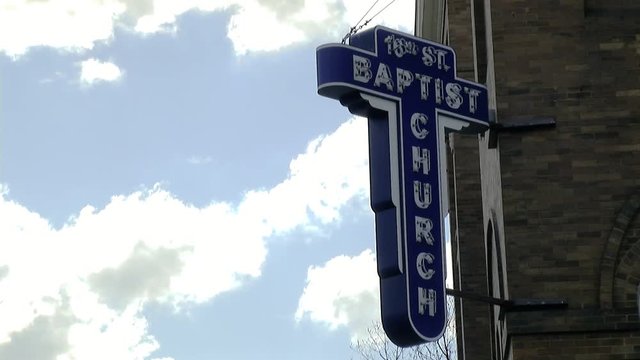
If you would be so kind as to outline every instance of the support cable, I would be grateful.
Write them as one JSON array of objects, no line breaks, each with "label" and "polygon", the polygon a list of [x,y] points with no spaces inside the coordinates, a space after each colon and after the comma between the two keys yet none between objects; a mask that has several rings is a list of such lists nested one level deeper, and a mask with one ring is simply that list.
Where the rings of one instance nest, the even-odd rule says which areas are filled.
[{"label": "support cable", "polygon": [[343,44],[354,35],[361,29],[366,26],[376,17],[381,13],[386,10],[386,9],[397,0],[392,0],[388,3],[380,10],[363,23],[361,25],[360,23],[371,11],[380,0],[376,0],[355,25],[351,27],[347,34],[343,37],[341,43]]}]

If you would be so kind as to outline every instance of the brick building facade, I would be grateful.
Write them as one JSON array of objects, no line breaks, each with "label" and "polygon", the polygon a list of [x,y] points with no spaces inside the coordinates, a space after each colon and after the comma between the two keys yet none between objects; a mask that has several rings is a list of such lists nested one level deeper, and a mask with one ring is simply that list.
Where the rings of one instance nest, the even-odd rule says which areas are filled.
[{"label": "brick building facade", "polygon": [[[640,1],[632,0],[449,0],[447,8],[449,44],[457,51],[459,76],[487,84],[498,127],[481,137],[452,136],[451,177],[454,235],[454,286],[466,292],[506,299],[563,299],[568,303],[568,308],[528,311],[463,299],[458,305],[459,359],[640,359],[639,293],[640,289],[640,95]],[[555,118],[555,128],[525,126]]]}]

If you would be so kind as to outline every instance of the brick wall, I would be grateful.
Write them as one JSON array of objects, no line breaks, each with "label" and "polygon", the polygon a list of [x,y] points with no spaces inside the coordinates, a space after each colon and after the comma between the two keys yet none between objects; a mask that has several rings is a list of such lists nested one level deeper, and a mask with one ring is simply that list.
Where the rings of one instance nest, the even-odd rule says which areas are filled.
[{"label": "brick wall", "polygon": [[[450,185],[456,190],[449,193],[456,196],[451,198],[452,218],[452,228],[457,230],[453,243],[455,287],[465,292],[484,295],[488,294],[483,224],[482,190],[480,184],[480,172],[478,140],[476,136],[465,136],[456,134],[451,140],[453,146],[451,173],[455,173],[455,182]],[[457,318],[459,359],[489,360],[491,355],[489,309],[487,304],[475,301],[462,299],[457,305],[458,320]],[[449,30],[450,45],[456,50],[458,76],[472,81],[475,79],[473,41],[470,2],[466,0],[453,0],[448,2]],[[464,244],[458,247],[457,243]],[[464,328],[467,333],[460,330]]]},{"label": "brick wall", "polygon": [[[491,0],[491,7],[495,84],[498,121],[523,116],[554,116],[557,122],[556,128],[551,130],[499,134],[498,153],[499,167],[468,158],[478,146],[467,139],[455,140],[461,287],[486,292],[486,269],[481,269],[484,260],[479,255],[484,249],[483,229],[487,220],[487,206],[502,211],[508,293],[513,298],[560,298],[569,301],[569,309],[543,312],[509,313],[506,321],[515,359],[640,359],[640,329],[634,295],[640,280],[640,228],[637,211],[624,212],[630,198],[640,192],[640,6],[637,1],[557,0],[535,1],[513,0]],[[468,359],[487,359],[487,348],[475,343],[486,341],[486,317],[479,306],[474,310],[465,312],[465,337]],[[465,34],[462,15],[450,15],[451,44],[460,53],[458,47],[468,43]],[[501,183],[501,205],[495,200],[498,190],[480,184],[476,167],[482,163],[482,178],[497,178]],[[464,13],[463,2],[453,1],[449,11]],[[484,209],[476,203],[479,190],[484,192]],[[627,217],[624,229],[615,228],[618,220]]]},{"label": "brick wall", "polygon": [[600,333],[596,334],[569,334],[555,337],[540,335],[530,336],[515,344],[514,352],[518,354],[518,358],[546,360],[594,360],[635,359],[639,358],[636,354],[640,353],[640,336],[631,334],[611,333]]}]

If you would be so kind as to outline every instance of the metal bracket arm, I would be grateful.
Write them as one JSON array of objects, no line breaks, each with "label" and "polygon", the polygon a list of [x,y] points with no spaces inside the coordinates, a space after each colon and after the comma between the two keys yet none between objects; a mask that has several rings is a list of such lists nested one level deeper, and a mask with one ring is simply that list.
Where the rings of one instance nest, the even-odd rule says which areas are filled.
[{"label": "metal bracket arm", "polygon": [[551,128],[554,128],[556,124],[556,118],[549,116],[520,116],[503,119],[499,122],[491,121],[488,137],[489,135],[488,148],[494,149],[497,147],[498,135],[504,132],[521,132],[528,131]]},{"label": "metal bracket arm", "polygon": [[483,302],[493,305],[499,306],[509,312],[531,311],[560,309],[564,309],[568,307],[568,301],[561,299],[503,299],[480,295],[447,288],[446,290],[446,294],[456,297]]}]

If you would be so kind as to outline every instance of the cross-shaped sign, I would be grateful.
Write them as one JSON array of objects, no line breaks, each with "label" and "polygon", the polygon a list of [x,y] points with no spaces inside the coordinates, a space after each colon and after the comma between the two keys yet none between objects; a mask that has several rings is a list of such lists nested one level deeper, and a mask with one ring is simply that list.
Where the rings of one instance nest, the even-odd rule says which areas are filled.
[{"label": "cross-shaped sign", "polygon": [[438,339],[445,331],[446,319],[444,218],[448,211],[445,138],[447,131],[479,133],[489,129],[487,91],[482,85],[457,78],[455,56],[452,48],[378,26],[351,37],[350,45],[328,44],[317,48],[317,74],[319,94],[338,100],[353,113],[369,118],[371,205],[375,213],[377,260],[381,291],[382,325],[391,340],[398,345],[407,346]]}]

